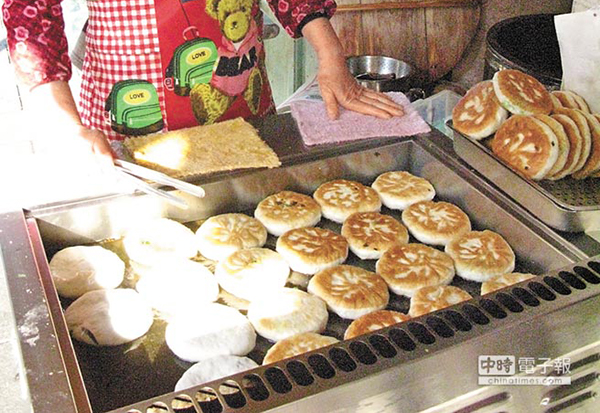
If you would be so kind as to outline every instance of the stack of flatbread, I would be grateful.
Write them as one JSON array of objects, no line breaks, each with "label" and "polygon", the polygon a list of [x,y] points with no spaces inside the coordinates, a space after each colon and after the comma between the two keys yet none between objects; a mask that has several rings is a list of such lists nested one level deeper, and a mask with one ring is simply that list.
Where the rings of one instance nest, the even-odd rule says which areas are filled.
[{"label": "stack of flatbread", "polygon": [[231,120],[210,125],[187,128],[169,132],[129,138],[124,141],[124,146],[136,163],[160,171],[176,178],[182,178],[215,172],[247,168],[259,168],[263,167],[272,168],[280,166],[281,162],[276,154],[259,136],[255,128],[241,118]]},{"label": "stack of flatbread", "polygon": [[517,70],[508,69],[497,72],[492,80],[481,82],[476,85],[458,102],[453,111],[453,125],[458,131],[475,140],[490,139],[485,142],[496,156],[521,175],[534,180],[557,180],[570,176],[576,179],[582,179],[590,177],[600,177],[600,114],[592,114],[585,100],[572,91],[547,91],[541,83],[531,76]]}]

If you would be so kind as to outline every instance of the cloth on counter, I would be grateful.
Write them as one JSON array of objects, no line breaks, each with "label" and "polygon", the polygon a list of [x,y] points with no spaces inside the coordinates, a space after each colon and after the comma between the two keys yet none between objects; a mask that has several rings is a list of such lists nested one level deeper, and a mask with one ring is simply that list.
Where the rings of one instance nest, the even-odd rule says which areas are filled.
[{"label": "cloth on counter", "polygon": [[290,103],[292,115],[296,121],[305,145],[316,145],[330,143],[343,142],[376,137],[393,137],[410,136],[431,131],[431,129],[412,106],[404,94],[397,92],[390,92],[386,94],[403,107],[405,112],[404,116],[387,119],[381,119],[371,116],[361,114],[340,108],[340,115],[338,119],[333,121],[329,119],[323,102],[302,100]]}]

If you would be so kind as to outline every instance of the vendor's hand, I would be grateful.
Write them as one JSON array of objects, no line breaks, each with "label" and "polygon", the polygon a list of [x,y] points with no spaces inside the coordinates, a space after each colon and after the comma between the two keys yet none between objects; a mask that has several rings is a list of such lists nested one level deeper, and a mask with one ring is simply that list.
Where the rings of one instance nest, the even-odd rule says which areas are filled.
[{"label": "vendor's hand", "polygon": [[84,126],[77,126],[74,131],[76,135],[75,138],[79,138],[87,147],[91,153],[95,155],[99,162],[101,167],[104,168],[112,167],[114,159],[118,158],[117,156],[111,147],[107,138],[103,132],[97,130],[89,129]]},{"label": "vendor's hand", "polygon": [[394,116],[402,116],[404,113],[403,108],[386,95],[360,86],[348,70],[344,62],[320,62],[319,72],[317,78],[320,86],[321,94],[323,98],[329,118],[333,120],[339,118],[339,105],[349,110],[364,114],[379,117],[377,118],[388,119]]}]

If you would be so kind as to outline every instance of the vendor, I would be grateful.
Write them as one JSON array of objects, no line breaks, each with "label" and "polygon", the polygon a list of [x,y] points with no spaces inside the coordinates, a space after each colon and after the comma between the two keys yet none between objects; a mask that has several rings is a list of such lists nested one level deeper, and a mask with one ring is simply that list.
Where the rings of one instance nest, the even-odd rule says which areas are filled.
[{"label": "vendor", "polygon": [[[19,78],[32,89],[32,98],[46,116],[44,126],[48,132],[59,131],[68,144],[79,144],[111,163],[114,155],[108,140],[121,140],[125,137],[212,123],[240,116],[248,118],[274,113],[274,106],[264,63],[265,52],[262,42],[262,16],[257,0],[88,0],[89,18],[86,30],[86,47],[79,114],[68,83],[71,76],[71,63],[68,53],[60,0],[3,0],[3,18],[7,28],[9,50]],[[304,36],[316,51],[319,66],[317,77],[329,117],[334,120],[339,114],[339,106],[358,112],[383,118],[403,115],[402,108],[385,95],[360,87],[348,71],[342,47],[329,21],[336,8],[335,0],[267,0],[287,33],[294,38]]]}]

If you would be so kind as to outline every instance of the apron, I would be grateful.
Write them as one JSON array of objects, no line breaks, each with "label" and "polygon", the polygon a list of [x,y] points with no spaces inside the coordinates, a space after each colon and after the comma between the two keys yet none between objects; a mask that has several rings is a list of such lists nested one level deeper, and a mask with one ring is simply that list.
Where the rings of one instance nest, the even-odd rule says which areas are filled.
[{"label": "apron", "polygon": [[271,91],[264,66],[264,48],[262,42],[262,15],[255,0],[88,0],[89,21],[86,33],[87,48],[84,62],[80,105],[82,121],[86,126],[103,131],[111,140],[121,140],[127,137],[212,123],[241,116],[247,118],[263,116],[275,112]]}]

